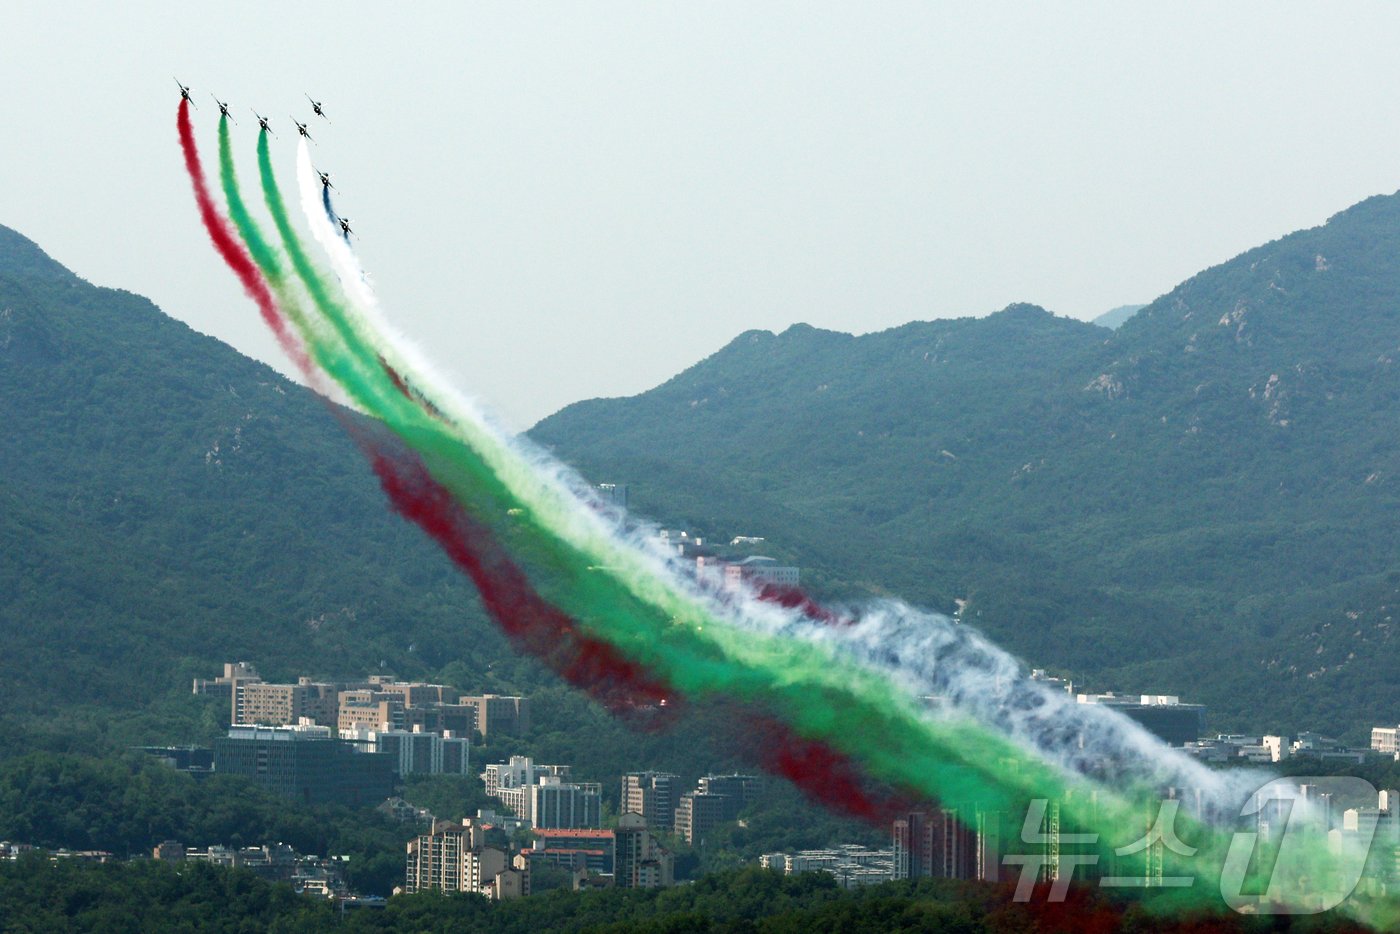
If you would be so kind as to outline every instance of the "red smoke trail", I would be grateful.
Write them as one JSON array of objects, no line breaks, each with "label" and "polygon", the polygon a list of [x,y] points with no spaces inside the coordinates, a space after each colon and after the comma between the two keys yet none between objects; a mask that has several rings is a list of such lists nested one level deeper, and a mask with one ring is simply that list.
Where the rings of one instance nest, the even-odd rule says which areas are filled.
[{"label": "red smoke trail", "polygon": [[765,583],[755,594],[759,600],[776,604],[787,609],[795,609],[808,619],[830,625],[853,625],[855,620],[843,617],[817,603],[801,589],[792,585]]},{"label": "red smoke trail", "polygon": [[[677,714],[679,695],[610,645],[580,633],[574,620],[536,594],[522,571],[506,558],[488,531],[472,519],[414,456],[394,453],[334,405],[332,409],[368,457],[395,510],[424,529],[471,579],[490,613],[515,645],[542,660],[571,684],[583,689],[615,714],[646,714],[647,726],[661,726]],[[800,738],[779,720],[761,715],[749,718],[751,730],[738,744],[747,748],[747,758],[787,778],[821,804],[878,824],[911,805],[894,793],[871,793],[855,761],[820,742]],[[187,100],[181,100],[178,117],[180,142],[202,220],[213,244],[243,285],[286,352],[315,385],[320,374],[288,326],[266,280],[209,194],[193,135]],[[843,621],[793,588],[768,588],[759,596],[833,624]],[[396,388],[440,417],[435,408],[418,397],[392,368],[380,361]]]},{"label": "red smoke trail", "polygon": [[[516,646],[538,657],[570,683],[587,691],[614,714],[652,712],[645,723],[652,728],[668,724],[677,712],[678,694],[610,645],[580,633],[574,620],[536,594],[523,572],[499,552],[490,532],[474,521],[411,453],[392,454],[383,446],[362,437],[362,445],[396,511],[420,526],[474,582],[489,612]],[[823,742],[803,739],[777,718],[749,711],[736,718],[747,726],[735,741],[744,757],[791,781],[821,805],[878,825],[920,806],[920,801],[868,780],[856,762]],[[655,711],[666,710],[659,723]]]},{"label": "red smoke trail", "polygon": [[787,724],[773,717],[751,714],[747,719],[746,750],[750,759],[759,763],[765,770],[782,776],[804,791],[807,796],[825,807],[877,826],[889,827],[891,821],[902,814],[935,806],[926,798],[907,795],[868,777],[858,762],[821,741],[806,739],[794,733]]},{"label": "red smoke trail", "polygon": [[473,581],[489,613],[515,645],[540,659],[570,683],[585,690],[613,712],[638,712],[640,708],[674,708],[676,694],[609,644],[581,634],[572,618],[536,594],[523,572],[494,544],[491,533],[470,517],[450,493],[435,480],[415,456],[404,454],[397,456],[372,443],[364,446],[381,485],[396,511],[420,526]]},{"label": "red smoke trail", "polygon": [[189,100],[182,98],[178,113],[178,131],[187,171],[191,179],[201,219],[214,246],[256,304],[264,320],[273,331],[279,343],[305,375],[311,378],[316,374],[302,346],[290,331],[274,300],[268,285],[227,219],[217,209],[209,192],[194,139],[189,113]]}]

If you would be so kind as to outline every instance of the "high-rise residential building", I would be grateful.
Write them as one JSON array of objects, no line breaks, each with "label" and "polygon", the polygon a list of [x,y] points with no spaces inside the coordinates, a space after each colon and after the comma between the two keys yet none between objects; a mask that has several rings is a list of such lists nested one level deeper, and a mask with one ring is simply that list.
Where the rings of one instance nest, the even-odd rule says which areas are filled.
[{"label": "high-rise residential building", "polygon": [[410,893],[433,890],[448,892],[473,892],[497,899],[513,898],[529,894],[529,861],[509,860],[505,851],[485,845],[484,828],[469,818],[459,823],[436,820],[429,834],[421,835],[406,844],[406,867],[404,891]]},{"label": "high-rise residential building", "polygon": [[1390,727],[1374,727],[1371,732],[1371,742],[1370,747],[1373,751],[1396,758],[1400,758],[1400,726],[1392,726]]},{"label": "high-rise residential building", "polygon": [[964,825],[955,810],[945,808],[929,811],[912,812],[893,821],[894,878],[924,878],[977,879],[989,855],[980,848],[976,831]]},{"label": "high-rise residential building", "polygon": [[674,864],[672,854],[664,848],[650,831],[642,815],[635,813],[625,813],[620,816],[614,835],[614,886],[621,888],[650,888],[668,886],[674,884]]},{"label": "high-rise residential building", "polygon": [[642,816],[647,827],[654,828],[669,829],[674,825],[674,813],[680,791],[680,779],[676,774],[654,771],[624,774],[622,784],[619,810],[623,813],[634,813]]},{"label": "high-rise residential building", "polygon": [[529,808],[529,817],[534,828],[601,828],[601,789],[598,783],[570,783],[553,776],[541,776],[536,784],[529,786],[530,803]]},{"label": "high-rise residential building", "polygon": [[697,791],[706,794],[717,795],[725,798],[723,806],[725,820],[735,820],[739,813],[761,793],[763,779],[759,776],[734,773],[727,775],[709,775],[701,778],[697,784]]},{"label": "high-rise residential building", "polygon": [[682,795],[675,810],[674,825],[674,832],[688,844],[695,845],[700,841],[715,827],[726,821],[725,814],[730,802],[725,796],[694,791]]},{"label": "high-rise residential building", "polygon": [[351,806],[375,805],[393,793],[393,762],[387,754],[357,752],[352,745],[332,738],[329,727],[304,723],[294,726],[234,726],[213,744],[215,773],[247,776],[269,791],[308,803],[336,803]]}]

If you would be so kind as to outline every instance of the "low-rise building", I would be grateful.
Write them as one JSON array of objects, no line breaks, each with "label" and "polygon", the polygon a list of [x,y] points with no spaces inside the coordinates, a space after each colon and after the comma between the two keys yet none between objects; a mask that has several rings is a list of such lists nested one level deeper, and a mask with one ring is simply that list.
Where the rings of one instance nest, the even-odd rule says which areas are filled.
[{"label": "low-rise building", "polygon": [[1380,726],[1372,728],[1370,748],[1375,752],[1395,758],[1400,758],[1400,726]]},{"label": "low-rise building", "polygon": [[763,867],[790,875],[811,871],[824,872],[834,876],[843,887],[850,888],[890,881],[896,878],[894,849],[874,850],[858,844],[847,844],[835,849],[823,850],[805,850],[792,854],[782,853],[766,854],[759,859]]},{"label": "low-rise building", "polygon": [[246,776],[271,792],[308,803],[336,803],[351,806],[368,806],[392,795],[394,779],[392,758],[387,754],[358,752],[353,745],[332,738],[330,728],[303,722],[295,726],[260,727],[234,726],[214,745],[214,764],[216,773]]},{"label": "low-rise building", "polygon": [[394,764],[394,770],[400,776],[414,774],[469,774],[470,742],[464,738],[427,732],[396,730],[358,729],[341,730],[341,739],[352,743],[362,751],[389,754]]}]

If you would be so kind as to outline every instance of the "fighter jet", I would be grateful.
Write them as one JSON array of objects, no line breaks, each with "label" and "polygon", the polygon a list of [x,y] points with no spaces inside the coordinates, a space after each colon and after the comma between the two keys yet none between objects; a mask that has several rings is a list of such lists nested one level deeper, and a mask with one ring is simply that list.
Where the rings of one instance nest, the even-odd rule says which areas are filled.
[{"label": "fighter jet", "polygon": [[219,108],[221,115],[228,118],[236,123],[236,119],[232,117],[227,104],[218,100],[217,96],[211,94]]},{"label": "fighter jet", "polygon": [[321,117],[329,122],[329,118],[324,113],[322,107],[322,103],[314,100],[307,94],[308,101],[310,102],[316,115]]},{"label": "fighter jet", "polygon": [[353,233],[350,227],[350,222],[348,218],[340,217],[338,220],[343,234],[347,239]]},{"label": "fighter jet", "polygon": [[331,182],[329,173],[316,170],[319,177],[323,185],[323,188],[327,188],[333,190],[337,190]]},{"label": "fighter jet", "polygon": [[186,86],[185,86],[175,78],[177,85],[180,88],[182,99],[188,102],[193,106],[197,107],[190,95],[190,89]]},{"label": "fighter jet", "polygon": [[307,129],[307,125],[299,122],[293,117],[293,121],[297,128],[299,134],[303,137],[314,142]]},{"label": "fighter jet", "polygon": [[253,112],[259,123],[261,130],[269,133],[275,135],[270,129],[268,122],[268,118],[263,117],[254,110]]}]

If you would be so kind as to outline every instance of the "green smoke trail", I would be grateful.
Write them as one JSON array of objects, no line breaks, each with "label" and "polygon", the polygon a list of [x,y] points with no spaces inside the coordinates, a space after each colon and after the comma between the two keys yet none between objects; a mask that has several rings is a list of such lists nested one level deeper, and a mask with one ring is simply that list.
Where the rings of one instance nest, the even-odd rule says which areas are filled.
[{"label": "green smoke trail", "polygon": [[[1046,764],[995,733],[967,721],[931,721],[908,694],[877,673],[844,659],[824,645],[737,629],[653,571],[644,558],[576,519],[575,506],[516,452],[467,419],[444,422],[430,416],[400,392],[384,369],[385,345],[316,270],[288,222],[263,135],[259,142],[259,163],[265,198],[287,255],[324,325],[298,323],[316,358],[356,400],[420,453],[434,475],[527,560],[541,593],[573,615],[585,630],[614,644],[688,695],[740,697],[775,711],[801,735],[818,738],[860,760],[874,776],[959,806],[1016,813],[1034,796],[1060,800],[1070,825],[1116,839],[1121,828],[1138,824],[1151,790],[1133,788],[1119,794]],[[1177,826],[1178,834],[1202,849],[1191,865],[1173,855],[1164,858],[1175,870],[1221,865],[1227,838],[1197,825]],[[254,254],[261,267],[283,274],[266,242]],[[1142,859],[1125,859],[1125,874],[1142,873]],[[1204,898],[1197,893],[1168,893],[1172,901]]]}]

